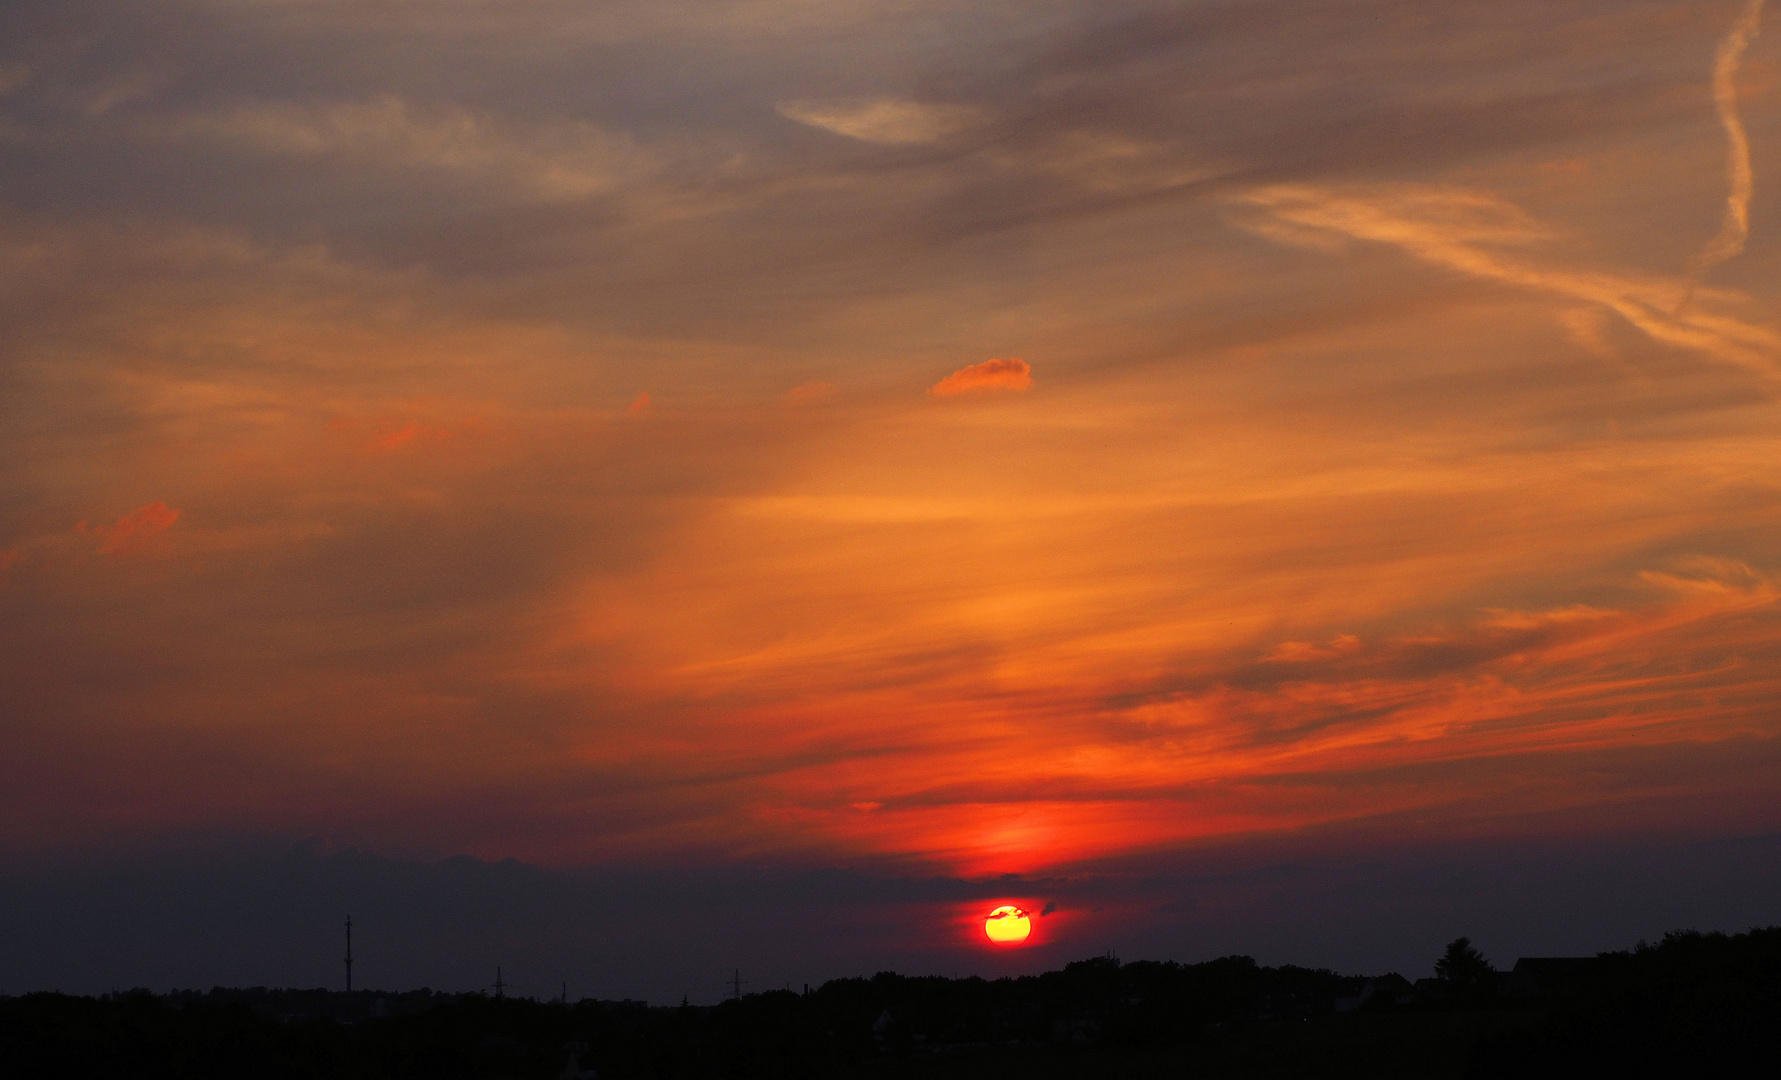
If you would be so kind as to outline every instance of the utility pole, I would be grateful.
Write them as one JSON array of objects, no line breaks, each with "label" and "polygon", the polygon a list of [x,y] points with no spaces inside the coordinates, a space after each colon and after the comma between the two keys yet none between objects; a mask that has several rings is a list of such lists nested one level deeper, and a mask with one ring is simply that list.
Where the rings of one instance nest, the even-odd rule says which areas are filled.
[{"label": "utility pole", "polygon": [[346,939],[346,954],[345,958],[346,980],[346,989],[349,995],[352,991],[352,968],[353,962],[351,944],[352,921],[349,915],[345,923]]}]

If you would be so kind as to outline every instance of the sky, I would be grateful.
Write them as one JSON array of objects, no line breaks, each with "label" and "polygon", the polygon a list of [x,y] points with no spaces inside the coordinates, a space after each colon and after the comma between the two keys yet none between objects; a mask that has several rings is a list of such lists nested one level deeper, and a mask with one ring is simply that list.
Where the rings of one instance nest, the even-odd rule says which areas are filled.
[{"label": "sky", "polygon": [[[354,914],[361,984],[472,989],[499,963],[521,989],[711,1000],[740,963],[761,989],[875,971],[1021,973],[1100,953],[1190,961],[1225,954],[1418,976],[1462,932],[1495,960],[1621,947],[1679,926],[1740,930],[1781,916],[1781,244],[1781,61],[1760,0],[632,0],[17,0],[0,7],[0,875],[0,990],[328,983],[338,978],[339,922]],[[979,920],[1003,901],[1035,912],[1027,948],[990,949]]]}]

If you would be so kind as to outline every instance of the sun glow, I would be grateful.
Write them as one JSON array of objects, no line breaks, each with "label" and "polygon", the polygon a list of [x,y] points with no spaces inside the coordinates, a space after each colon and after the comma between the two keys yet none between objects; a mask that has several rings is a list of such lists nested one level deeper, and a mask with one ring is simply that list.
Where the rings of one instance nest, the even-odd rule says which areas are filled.
[{"label": "sun glow", "polygon": [[1024,943],[1031,933],[1031,922],[1027,911],[1012,905],[1003,905],[993,910],[985,921],[985,933],[992,942],[1011,945]]}]

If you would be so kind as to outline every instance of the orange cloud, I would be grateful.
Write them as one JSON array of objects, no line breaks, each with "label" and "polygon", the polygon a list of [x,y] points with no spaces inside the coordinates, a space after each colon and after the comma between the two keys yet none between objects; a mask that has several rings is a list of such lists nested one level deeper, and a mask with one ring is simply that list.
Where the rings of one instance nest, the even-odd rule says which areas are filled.
[{"label": "orange cloud", "polygon": [[932,386],[927,393],[940,397],[992,391],[1027,391],[1033,384],[1030,365],[1026,361],[1014,358],[990,360],[961,369]]},{"label": "orange cloud", "polygon": [[[1,784],[0,841],[225,822],[453,851],[552,859],[833,851],[839,859],[916,858],[984,874],[1046,867],[1223,835],[1412,812],[1429,829],[1588,803],[1611,815],[1654,792],[1693,792],[1702,815],[1781,815],[1776,799],[1721,797],[1765,768],[1781,775],[1781,568],[1771,547],[1781,330],[1768,322],[1780,264],[1757,229],[1735,293],[1664,274],[1718,217],[1719,135],[1701,85],[1691,154],[1677,141],[1688,94],[1638,120],[1580,97],[1576,139],[1515,104],[1493,43],[1486,63],[1401,103],[1475,101],[1482,111],[1423,140],[1330,141],[1315,106],[1280,114],[1281,158],[1177,94],[1123,124],[1064,107],[1053,129],[987,95],[976,124],[951,128],[919,110],[793,110],[858,144],[764,141],[726,123],[716,143],[666,138],[659,181],[604,169],[599,134],[517,114],[508,127],[394,86],[344,104],[190,102],[212,153],[275,154],[316,197],[298,206],[235,189],[199,222],[141,223],[134,190],[74,215],[0,215],[0,256],[18,287],[7,413],[10,468],[0,480],[0,541],[21,551],[0,622],[0,699],[29,701],[35,793]],[[207,495],[192,558],[162,573],[99,573],[97,553],[153,545],[178,514],[161,503],[73,535],[67,506],[130,507],[170,476]],[[1031,366],[960,349],[971,333],[1073,372],[1009,410],[922,402],[907,387],[964,358],[931,397],[1030,390]],[[1203,167],[1195,143],[1241,158],[1271,186],[1149,197]],[[445,224],[417,255],[404,230],[363,234],[368,197]],[[1629,88],[1680,86],[1670,43],[1656,68],[1615,51]],[[602,193],[587,215],[508,212],[547,191]],[[1739,3],[1687,17],[1703,60]],[[1016,266],[971,239],[1011,229],[1030,253]],[[621,394],[641,381],[678,388],[675,410]],[[828,391],[817,376],[848,387],[846,410],[793,408]],[[1555,42],[1656,40],[1637,23]],[[1221,200],[1251,235],[1224,231],[1192,199]],[[141,151],[82,140],[43,142],[44,154]],[[1614,213],[1691,198],[1710,216]],[[1376,164],[1366,185],[1332,181],[1358,152]],[[1367,35],[1352,69],[1387,74]],[[1362,128],[1405,130],[1395,104]]]},{"label": "orange cloud", "polygon": [[179,518],[181,511],[168,507],[166,503],[157,501],[140,507],[123,516],[112,526],[95,528],[93,532],[102,538],[101,552],[108,554],[117,554],[139,549],[154,537],[171,527]]}]

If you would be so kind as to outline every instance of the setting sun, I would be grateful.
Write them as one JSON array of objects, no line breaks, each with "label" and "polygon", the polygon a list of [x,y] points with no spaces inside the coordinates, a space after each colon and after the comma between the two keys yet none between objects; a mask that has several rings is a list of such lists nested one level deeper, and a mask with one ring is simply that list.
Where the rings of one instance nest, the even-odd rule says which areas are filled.
[{"label": "setting sun", "polygon": [[985,932],[990,941],[1000,944],[1019,944],[1026,941],[1031,931],[1031,922],[1027,912],[1013,905],[1003,905],[992,911],[985,922]]}]

